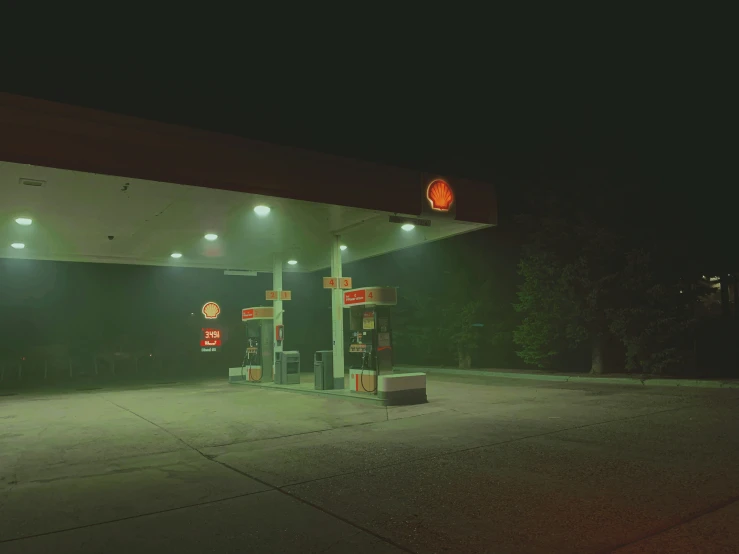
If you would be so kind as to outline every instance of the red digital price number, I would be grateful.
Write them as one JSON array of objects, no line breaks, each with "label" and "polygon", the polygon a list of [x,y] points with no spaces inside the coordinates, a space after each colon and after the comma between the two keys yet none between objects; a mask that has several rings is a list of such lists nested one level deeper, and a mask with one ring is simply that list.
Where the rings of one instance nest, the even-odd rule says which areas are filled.
[{"label": "red digital price number", "polygon": [[204,340],[208,340],[221,339],[221,331],[218,329],[203,329],[203,338]]},{"label": "red digital price number", "polygon": [[218,347],[222,346],[222,337],[220,329],[206,328],[202,328],[202,337],[200,341],[200,347]]}]

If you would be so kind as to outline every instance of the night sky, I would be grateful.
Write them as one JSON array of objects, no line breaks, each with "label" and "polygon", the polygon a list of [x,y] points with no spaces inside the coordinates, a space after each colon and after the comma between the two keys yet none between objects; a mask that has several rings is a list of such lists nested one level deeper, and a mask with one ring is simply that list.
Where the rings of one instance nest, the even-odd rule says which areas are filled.
[{"label": "night sky", "polygon": [[551,192],[629,233],[655,235],[679,259],[717,270],[733,265],[733,217],[736,210],[724,191],[735,178],[721,168],[731,148],[716,130],[726,115],[720,106],[728,91],[719,82],[723,73],[714,73],[718,62],[663,45],[649,51],[623,50],[573,61],[539,52],[535,65],[516,57],[503,65],[498,58],[464,58],[438,66],[404,57],[390,65],[341,62],[321,63],[311,58],[284,63],[256,63],[254,57],[231,58],[204,65],[175,63],[171,58],[137,58],[136,63],[68,60],[62,65],[48,58],[30,68],[18,65],[24,76],[6,80],[6,91],[358,158],[487,181],[496,185],[503,226],[514,214],[532,210],[530,200]]}]

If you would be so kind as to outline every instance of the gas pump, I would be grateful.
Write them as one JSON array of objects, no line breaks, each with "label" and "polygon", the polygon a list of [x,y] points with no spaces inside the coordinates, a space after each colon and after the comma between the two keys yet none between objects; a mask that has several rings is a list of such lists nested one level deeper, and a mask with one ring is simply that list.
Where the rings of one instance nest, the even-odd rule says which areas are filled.
[{"label": "gas pump", "polygon": [[246,325],[247,344],[242,363],[240,368],[232,368],[230,372],[240,371],[239,375],[230,375],[230,380],[242,380],[260,382],[271,382],[273,377],[272,371],[275,336],[273,326],[273,317],[274,311],[272,307],[256,307],[242,309],[242,320]]},{"label": "gas pump", "polygon": [[393,357],[391,306],[397,305],[397,289],[390,287],[368,287],[344,292],[344,306],[349,309],[349,345],[347,359],[350,370],[350,389],[355,392],[377,394],[377,379],[381,372],[392,373]]}]

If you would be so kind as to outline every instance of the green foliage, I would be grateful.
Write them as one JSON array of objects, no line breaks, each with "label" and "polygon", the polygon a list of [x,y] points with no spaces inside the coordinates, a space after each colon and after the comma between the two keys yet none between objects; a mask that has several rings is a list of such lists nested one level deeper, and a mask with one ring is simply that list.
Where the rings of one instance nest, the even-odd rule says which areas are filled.
[{"label": "green foliage", "polygon": [[517,353],[526,362],[546,368],[560,354],[574,350],[587,341],[599,348],[607,334],[615,337],[625,349],[627,370],[659,373],[680,360],[679,339],[693,327],[692,307],[702,291],[682,289],[674,277],[655,274],[650,256],[643,250],[634,249],[623,239],[588,221],[573,223],[565,219],[545,218],[537,221],[527,218],[522,221],[529,227],[530,237],[519,266],[519,273],[523,279],[518,295],[519,301],[514,307],[524,318],[514,333],[514,341],[521,348]]},{"label": "green foliage", "polygon": [[490,295],[491,285],[487,282],[476,285],[472,285],[479,276],[460,272],[450,272],[443,281],[449,284],[443,288],[444,294],[426,294],[420,290],[413,290],[402,294],[394,320],[395,338],[397,344],[409,347],[422,356],[419,361],[436,365],[452,365],[464,368],[469,368],[478,349],[483,331],[472,325],[487,320],[486,313],[491,304]]},{"label": "green foliage", "polygon": [[617,279],[613,257],[618,248],[619,238],[589,223],[574,225],[563,219],[545,218],[537,221],[532,218],[521,218],[530,233],[530,240],[524,249],[523,257],[519,265],[519,273],[523,279],[518,295],[519,302],[514,305],[515,310],[524,315],[523,321],[514,332],[514,342],[522,348],[517,353],[527,363],[546,368],[559,354],[576,348],[585,341],[602,335],[607,329],[604,312],[611,300],[612,285]]},{"label": "green foliage", "polygon": [[401,293],[393,319],[393,331],[396,348],[400,351],[414,352],[413,358],[422,364],[449,364],[448,353],[443,341],[443,330],[439,324],[440,316],[437,299],[416,289]]},{"label": "green foliage", "polygon": [[479,321],[483,304],[482,300],[478,298],[467,301],[461,305],[447,305],[443,311],[444,315],[445,329],[447,335],[451,340],[450,348],[456,354],[459,367],[465,369],[470,369],[472,358],[479,346],[479,330],[472,325]]},{"label": "green foliage", "polygon": [[658,281],[651,268],[650,255],[641,249],[627,253],[625,265],[621,273],[618,285],[626,302],[608,312],[610,330],[618,338],[625,348],[627,371],[657,374],[662,373],[667,368],[682,362],[685,352],[677,347],[681,340],[697,324],[690,306],[708,291],[698,289],[686,289],[675,283],[667,285]]}]

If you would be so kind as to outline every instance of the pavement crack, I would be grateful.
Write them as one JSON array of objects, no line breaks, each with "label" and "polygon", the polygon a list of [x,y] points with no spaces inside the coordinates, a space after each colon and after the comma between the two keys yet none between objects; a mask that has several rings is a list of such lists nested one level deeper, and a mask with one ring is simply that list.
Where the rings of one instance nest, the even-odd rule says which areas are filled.
[{"label": "pavement crack", "polygon": [[109,399],[104,397],[106,401],[123,410],[131,414],[156,427],[174,438],[190,449],[194,450],[199,453],[201,452],[196,448],[188,443],[184,440],[164,427],[127,408],[124,406],[118,404]]},{"label": "pavement crack", "polygon": [[610,554],[628,546],[630,546],[649,539],[696,520],[727,507],[739,501],[739,494],[732,497],[711,505],[701,510],[692,513],[676,520],[671,521],[655,529],[648,531],[633,539],[608,548],[596,554]]},{"label": "pavement crack", "polygon": [[324,508],[299,496],[292,493],[282,487],[275,486],[224,462],[215,459],[211,459],[212,462],[220,465],[232,471],[257,482],[292,499],[308,506],[344,523],[352,527],[368,534],[404,552],[412,554],[417,554],[413,551],[389,538],[379,534],[371,529],[363,526],[345,517]]},{"label": "pavement crack", "polygon": [[3,502],[0,502],[0,513],[3,513],[3,508],[7,503],[10,497],[10,495],[14,488],[18,486],[18,476],[15,470],[13,474],[13,479],[8,482],[9,487],[5,490],[3,494],[4,498]]},{"label": "pavement crack", "polygon": [[[400,544],[340,515],[327,510],[280,487],[277,487],[265,481],[240,470],[226,463],[220,461],[204,453],[167,429],[133,411],[106,398],[107,401],[121,409],[151,424],[165,432],[207,460],[211,462],[219,465],[256,482],[268,488],[268,490],[276,491],[295,500],[322,512],[326,514],[374,537],[402,551],[415,554],[415,552]],[[344,427],[351,427],[369,424],[374,422],[366,422],[358,424],[343,426]]]},{"label": "pavement crack", "polygon": [[[106,398],[108,402],[162,430],[210,462],[217,464],[266,487],[268,491],[261,492],[275,491],[338,520],[404,552],[415,553],[407,547],[337,513],[333,512],[290,491],[285,487],[293,487],[319,481],[358,473],[367,469],[356,470],[338,475],[333,475],[299,483],[276,486],[224,462],[217,459],[217,455],[206,454],[167,429],[137,413]],[[560,433],[623,421],[627,421],[692,408],[692,404],[667,409],[553,430],[496,442],[443,452],[373,467],[373,469],[381,469],[463,453]],[[738,500],[738,496],[728,501],[685,519],[633,541],[637,542],[655,535],[724,507]],[[311,434],[372,424],[389,422],[389,414],[386,406],[386,420],[365,422],[312,431],[256,440],[271,440]],[[632,543],[626,543],[607,550],[609,552]],[[329,549],[335,546],[329,544]]]},{"label": "pavement crack", "polygon": [[[368,425],[385,423],[388,420],[379,420],[377,421],[371,421],[342,425],[321,429],[268,437],[249,439],[220,444],[210,445],[204,445],[203,448],[218,448],[241,444],[277,440],[327,432],[355,427],[367,426]],[[412,418],[417,416],[408,416]],[[406,418],[397,418],[400,419],[408,419]]]},{"label": "pavement crack", "polygon": [[12,539],[0,539],[0,544],[15,542],[45,536],[95,527],[108,524],[137,519],[192,508],[209,505],[250,496],[271,492],[271,490],[264,490],[240,494],[219,499],[206,501],[139,514],[77,526],[34,534],[11,538]]}]

